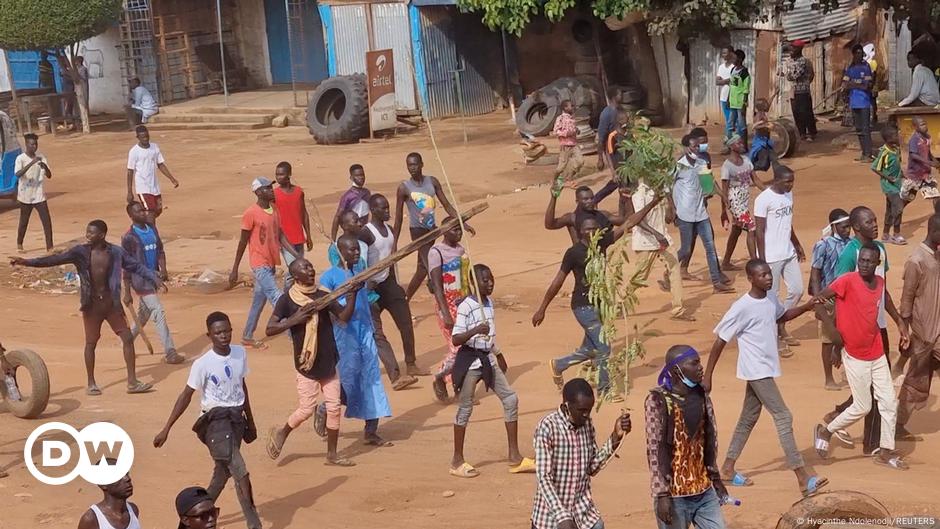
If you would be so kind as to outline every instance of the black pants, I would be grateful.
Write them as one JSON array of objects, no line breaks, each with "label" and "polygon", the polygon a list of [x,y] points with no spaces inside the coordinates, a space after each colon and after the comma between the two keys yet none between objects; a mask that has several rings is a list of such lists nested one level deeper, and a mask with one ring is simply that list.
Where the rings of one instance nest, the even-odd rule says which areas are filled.
[{"label": "black pants", "polygon": [[[872,406],[871,410],[864,419],[863,428],[863,450],[865,454],[870,454],[876,449],[880,448],[881,426],[881,418],[877,403],[872,388]],[[887,330],[882,328],[881,331],[885,356],[890,368],[891,364],[890,358],[888,354],[889,350]],[[848,399],[835,407],[836,413],[840,414],[846,409],[852,405],[853,399],[851,394]]]},{"label": "black pants", "polygon": [[852,109],[852,113],[856,132],[859,137],[859,144],[863,157],[872,157],[871,118],[871,107],[867,108],[858,108]]},{"label": "black pants", "polygon": [[53,246],[53,241],[51,219],[49,212],[47,201],[34,204],[19,203],[20,209],[20,215],[17,236],[17,244],[19,248],[23,244],[30,217],[33,209],[37,211],[42,224],[45,238],[46,249],[51,249]]},{"label": "black pants", "polygon": [[813,103],[811,93],[796,93],[791,100],[791,109],[798,132],[801,137],[809,136],[813,137],[817,134],[816,121],[813,109]]},{"label": "black pants", "polygon": [[[409,304],[405,296],[405,292],[399,284],[395,275],[394,269],[390,269],[389,276],[383,281],[375,286],[374,290],[379,298],[373,308],[378,314],[377,318],[381,321],[381,311],[388,310],[391,314],[401,336],[404,351],[405,363],[410,366],[416,364],[415,341],[412,319]],[[380,327],[376,327],[374,336],[378,349],[380,358],[390,376],[398,369],[394,354],[384,332]]]},{"label": "black pants", "polygon": [[900,230],[902,222],[903,210],[906,205],[898,193],[885,193],[886,201],[886,209],[884,223],[884,235],[888,235],[890,230],[893,228],[895,233],[900,234]]},{"label": "black pants", "polygon": [[620,185],[618,181],[612,179],[606,183],[599,191],[595,193],[594,202],[595,206],[598,204],[607,197],[612,194],[619,189]]}]

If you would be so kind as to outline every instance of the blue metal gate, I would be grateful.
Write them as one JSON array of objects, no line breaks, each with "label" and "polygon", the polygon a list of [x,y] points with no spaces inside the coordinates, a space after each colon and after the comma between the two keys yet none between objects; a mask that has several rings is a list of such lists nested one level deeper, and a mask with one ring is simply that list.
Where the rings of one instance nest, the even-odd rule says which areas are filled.
[{"label": "blue metal gate", "polygon": [[[39,88],[39,76],[38,67],[40,59],[40,52],[37,50],[30,50],[26,51],[6,51],[7,56],[10,64],[10,77],[13,82],[16,89],[34,89]],[[57,91],[61,91],[61,76],[56,58],[51,51],[48,57],[52,64],[55,78],[55,86]]]},{"label": "blue metal gate", "polygon": [[[328,77],[326,55],[322,25],[316,0],[264,0],[266,27],[272,78],[273,84],[289,84],[293,81],[305,83],[318,82]],[[290,9],[290,27],[288,25],[287,9]]]}]

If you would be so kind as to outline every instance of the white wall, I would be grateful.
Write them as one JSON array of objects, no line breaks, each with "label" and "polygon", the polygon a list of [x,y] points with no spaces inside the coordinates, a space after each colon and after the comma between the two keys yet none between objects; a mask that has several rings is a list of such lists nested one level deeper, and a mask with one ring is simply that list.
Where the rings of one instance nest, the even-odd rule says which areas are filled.
[{"label": "white wall", "polygon": [[0,92],[9,91],[10,89],[10,84],[9,73],[7,69],[5,57],[5,52],[0,48]]},{"label": "white wall", "polygon": [[79,47],[79,54],[85,58],[85,64],[89,71],[89,88],[90,96],[89,105],[91,113],[121,113],[126,100],[125,90],[121,76],[120,54],[118,46],[120,41],[119,28],[114,26],[102,34],[82,42]]}]

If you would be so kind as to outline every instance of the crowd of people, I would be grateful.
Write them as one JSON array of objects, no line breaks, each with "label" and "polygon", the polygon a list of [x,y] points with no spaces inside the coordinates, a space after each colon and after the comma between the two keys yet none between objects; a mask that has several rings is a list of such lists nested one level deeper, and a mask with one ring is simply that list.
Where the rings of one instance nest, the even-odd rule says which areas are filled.
[{"label": "crowd of people", "polygon": [[[260,175],[249,184],[255,201],[243,212],[229,283],[235,287],[246,251],[253,284],[249,314],[236,344],[231,317],[217,310],[205,318],[210,348],[191,362],[188,379],[152,445],[162,447],[198,391],[200,414],[193,429],[215,463],[208,487],[185,488],[175,500],[181,527],[213,527],[219,511],[213,504],[231,477],[248,529],[261,529],[247,463],[239,447],[260,437],[248,390],[249,356],[270,346],[255,334],[266,304],[272,306],[264,336],[289,335],[298,401],[296,410],[268,430],[263,441],[268,457],[278,460],[292,432],[309,420],[328,446],[324,464],[351,468],[356,462],[339,454],[341,419],[362,419],[364,444],[379,448],[393,445],[379,434],[380,421],[393,413],[381,376],[383,366],[392,391],[406,389],[428,376],[435,400],[456,403],[450,475],[465,479],[481,475],[467,459],[466,435],[480,382],[497,395],[504,412],[509,473],[535,473],[537,485],[530,523],[534,529],[604,529],[589,483],[616,453],[633,426],[628,412],[619,415],[607,440],[598,446],[591,416],[597,398],[618,391],[609,374],[611,350],[586,280],[593,240],[602,254],[630,232],[632,248],[639,256],[633,276],[647,279],[656,260],[666,266],[658,287],[671,294],[670,318],[687,324],[696,320],[683,301],[683,284],[706,281],[689,271],[697,239],[701,238],[713,293],[737,294],[728,272],[743,271],[732,259],[742,234],[748,257],[743,269],[749,285],[718,322],[706,365],[694,347],[680,344],[667,349],[657,384],[645,398],[644,413],[653,506],[660,529],[725,527],[720,505],[735,502],[728,489],[755,485],[736,465],[764,407],[771,413],[785,460],[805,497],[829,484],[803,458],[793,434],[793,419],[776,381],[798,341],[784,325],[810,312],[819,320],[825,390],[851,392],[814,429],[814,450],[827,459],[833,442],[855,446],[846,428],[864,419],[863,450],[876,464],[899,471],[909,468],[895,442],[917,440],[905,427],[913,412],[926,404],[933,372],[940,369],[940,212],[928,219],[928,234],[904,265],[902,297],[896,305],[886,286],[887,244],[903,245],[901,214],[918,193],[932,199],[937,186],[930,173],[939,167],[925,120],[915,117],[915,134],[902,150],[897,129],[885,127],[880,151],[863,141],[862,152],[887,199],[882,240],[875,212],[863,205],[831,211],[820,239],[807,255],[793,227],[795,172],[759,147],[765,115],[758,115],[753,143],[746,119],[751,80],[741,50],[725,49],[717,80],[726,121],[719,186],[715,183],[707,131],[696,127],[683,137],[671,188],[664,194],[644,180],[621,181],[615,170],[624,154],[617,146],[630,132],[630,120],[617,110],[620,93],[609,91],[598,167],[610,169],[611,178],[597,194],[588,186],[574,186],[575,209],[558,216],[558,201],[583,166],[569,101],[554,127],[562,152],[543,221],[547,230],[566,229],[572,242],[530,323],[538,328],[569,275],[575,277],[569,306],[585,335],[573,353],[548,360],[553,383],[563,398],[559,408],[540,420],[534,432],[534,458],[519,444],[519,398],[505,374],[510,367],[496,340],[495,274],[486,264],[475,263],[461,242],[465,231],[475,235],[434,176],[426,175],[420,153],[406,155],[407,178],[396,189],[394,219],[389,198],[367,189],[365,168],[357,163],[349,168],[350,188],[342,194],[330,229],[329,268],[319,274],[305,256],[315,248],[304,190],[293,182],[290,162],[276,164],[273,181]],[[127,212],[130,224],[119,245],[107,242],[108,225],[96,219],[86,225],[86,242],[56,254],[30,259],[11,257],[13,266],[44,267],[73,264],[80,279],[80,308],[84,324],[87,396],[103,395],[95,377],[96,348],[105,320],[122,341],[129,394],[149,393],[153,385],[137,379],[134,341],[150,320],[156,326],[168,365],[187,361],[174,345],[160,296],[168,279],[164,246],[157,227],[164,206],[158,174],[180,187],[145,125],[138,125],[127,165]],[[47,250],[52,250],[51,222],[42,184],[53,175],[34,135],[26,135],[24,152],[16,162],[21,208],[17,245],[21,249],[32,209],[40,213]],[[721,465],[714,405],[709,395],[723,350],[730,341],[738,341],[737,378],[745,383],[744,404]],[[127,500],[134,491],[129,477],[101,487],[105,498],[82,516],[80,528],[139,527],[139,508]],[[423,284],[430,292],[446,353],[432,371],[417,364],[411,302]],[[794,83],[793,110],[801,135],[810,142],[817,134],[807,87],[814,74],[796,42],[785,75]],[[360,277],[397,252],[406,213],[410,240],[418,243],[416,273],[403,284],[392,266],[363,281]],[[857,123],[867,123],[871,102],[854,92],[869,90],[864,64],[855,61],[845,80]],[[721,205],[721,223],[730,229],[724,257],[719,258],[708,205],[713,196]],[[400,365],[381,323],[387,309],[400,333],[404,365]],[[599,372],[596,387],[579,377],[564,378],[568,368],[586,362]],[[900,358],[889,359],[888,315],[897,324]],[[800,304],[805,284],[799,265],[811,255],[810,300]],[[598,208],[609,195],[617,195],[616,214]],[[898,395],[893,381],[909,363]],[[678,250],[670,234],[670,223],[680,232]],[[146,109],[137,109],[132,121],[146,121]],[[836,382],[833,370],[843,368],[845,384]],[[128,325],[123,306],[130,307],[135,325]],[[285,269],[283,285],[276,279],[279,266]],[[751,187],[761,190],[752,202]]]}]

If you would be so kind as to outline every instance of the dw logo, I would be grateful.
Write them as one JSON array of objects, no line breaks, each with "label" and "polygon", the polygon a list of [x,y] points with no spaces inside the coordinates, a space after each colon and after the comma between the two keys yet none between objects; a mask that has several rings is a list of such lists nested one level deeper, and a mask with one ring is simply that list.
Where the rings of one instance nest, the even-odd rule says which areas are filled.
[{"label": "dw logo", "polygon": [[[58,422],[50,422],[38,427],[28,436],[24,449],[24,460],[29,471],[38,480],[47,485],[59,485],[69,483],[78,476],[93,484],[106,485],[117,481],[130,471],[134,457],[134,447],[128,434],[117,425],[105,422],[92,423],[79,431],[67,424]],[[42,435],[55,430],[63,432],[72,438],[73,443],[55,439],[39,439]],[[64,474],[60,471],[73,460],[73,448],[77,448],[78,456],[73,469]],[[39,466],[35,463],[33,449],[37,441],[40,441]],[[44,472],[40,467],[45,468],[51,475]]]}]

